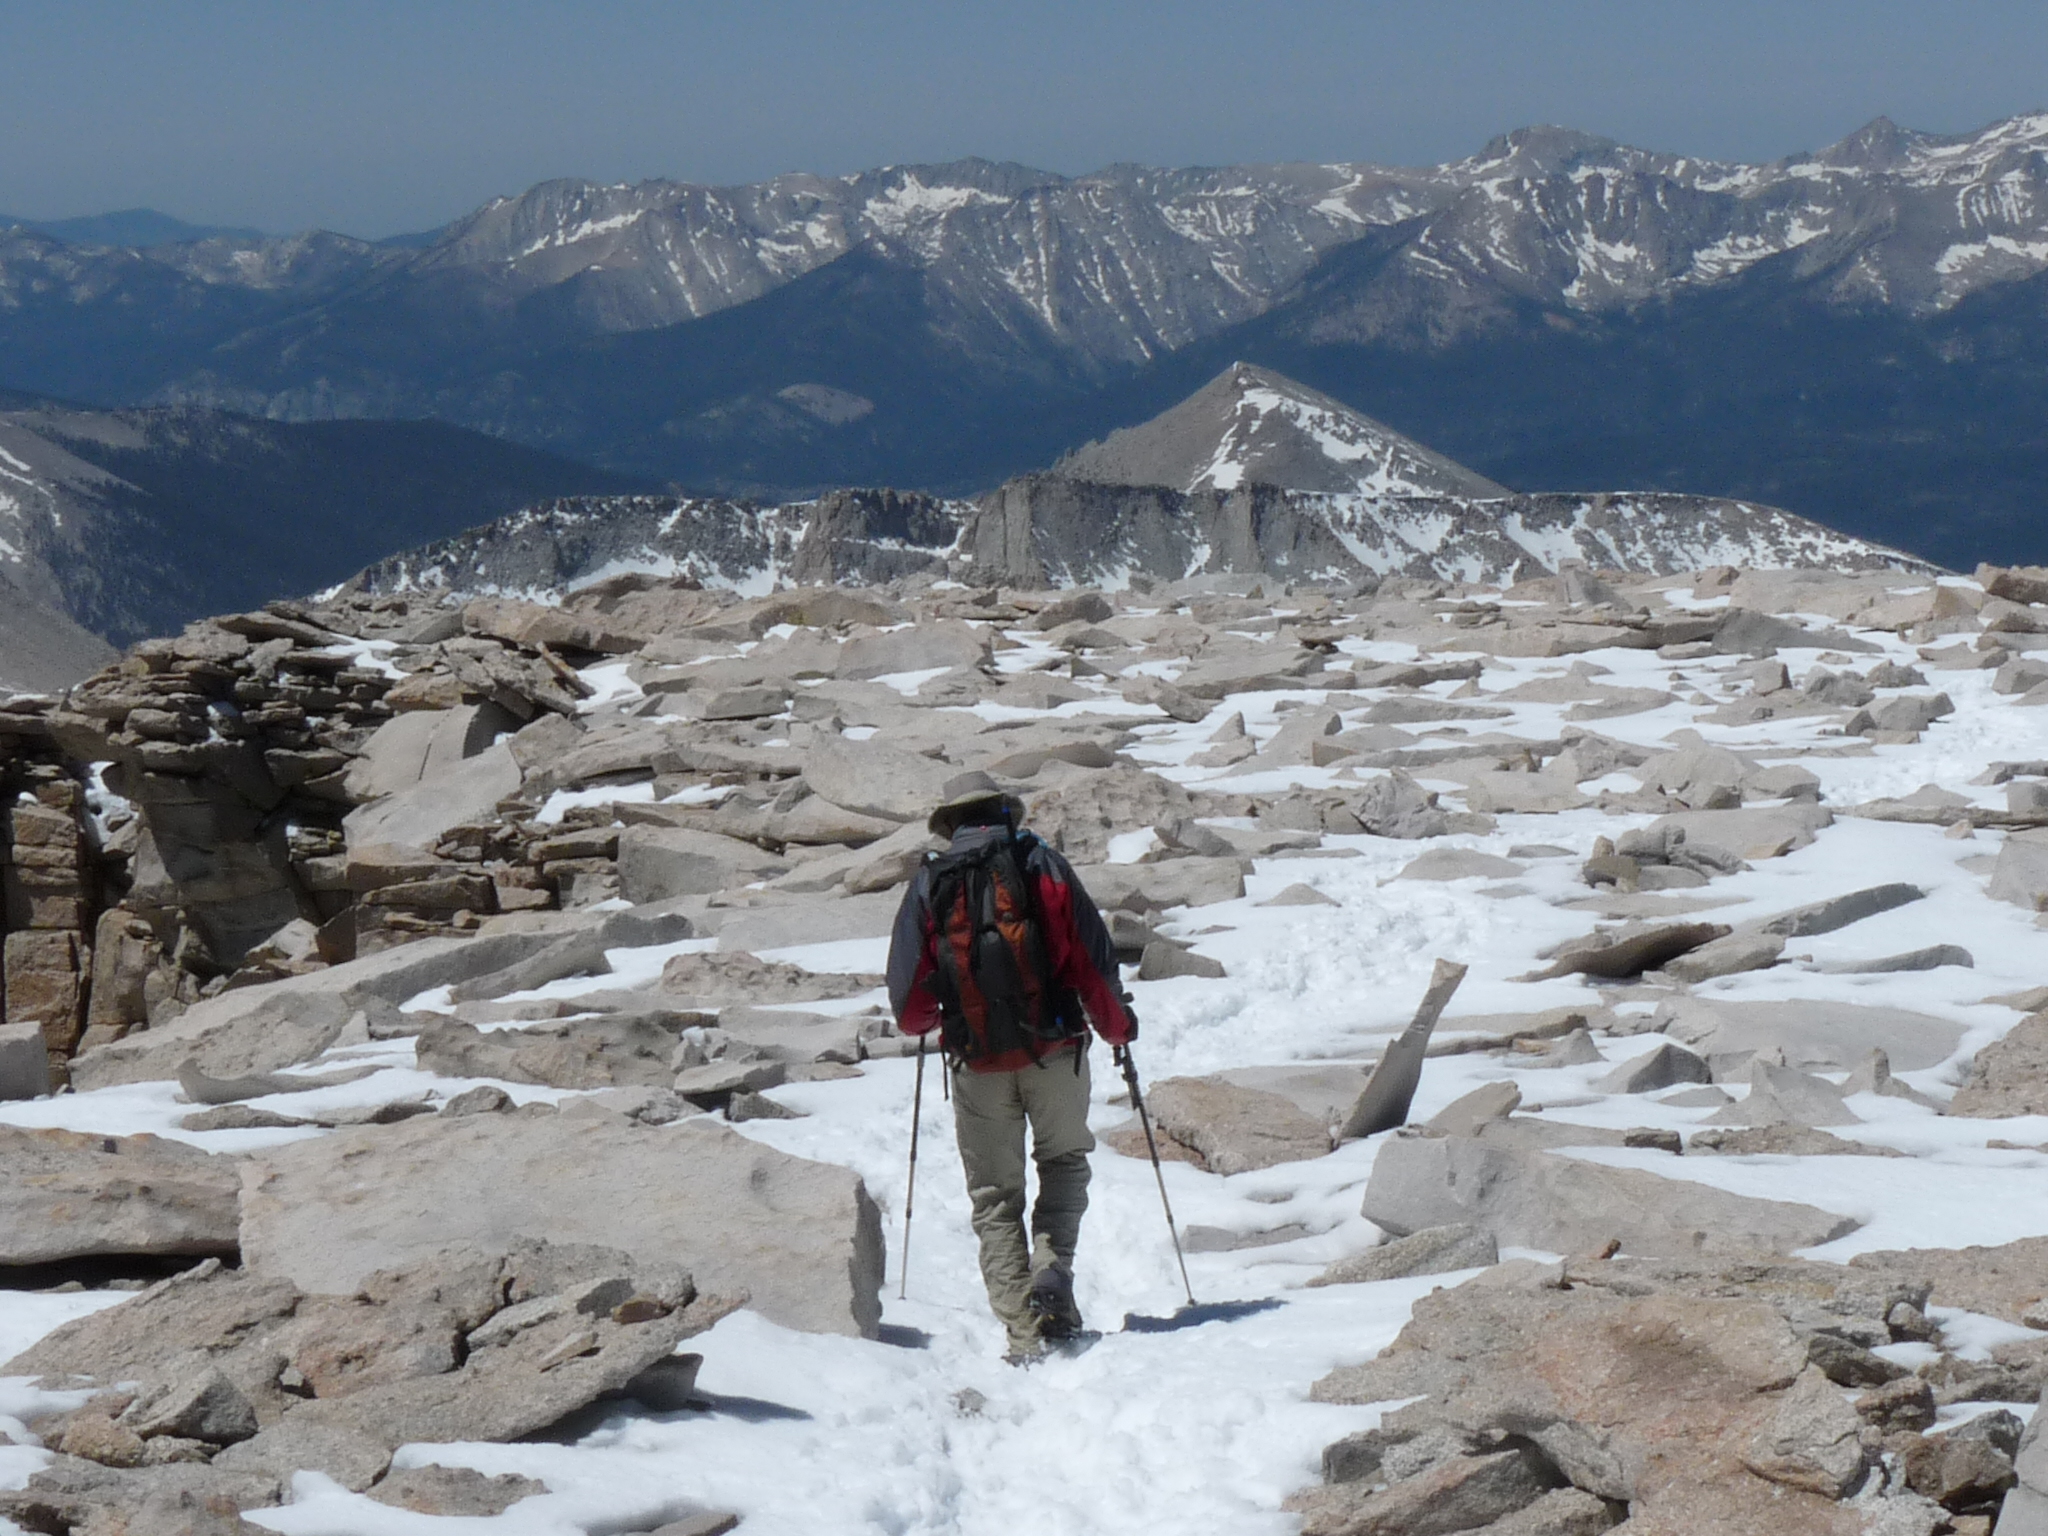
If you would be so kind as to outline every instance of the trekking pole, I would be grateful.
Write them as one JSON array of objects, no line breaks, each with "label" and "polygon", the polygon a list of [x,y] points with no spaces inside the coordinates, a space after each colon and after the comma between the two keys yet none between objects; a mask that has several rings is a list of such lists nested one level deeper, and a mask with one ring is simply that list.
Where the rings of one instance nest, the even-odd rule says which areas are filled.
[{"label": "trekking pole", "polygon": [[907,1299],[908,1260],[921,1110],[922,1090],[928,1035],[920,1035],[918,1048],[913,1103],[913,1118],[905,1205],[903,1246],[899,1287],[899,1300]]},{"label": "trekking pole", "polygon": [[1189,1306],[1196,1305],[1174,1216],[1172,1212],[1156,1142],[1140,1087],[1133,1057],[1129,1045],[1118,1045],[1114,1050],[1116,1063],[1121,1069],[1133,1106],[1138,1114],[1148,1148]]}]

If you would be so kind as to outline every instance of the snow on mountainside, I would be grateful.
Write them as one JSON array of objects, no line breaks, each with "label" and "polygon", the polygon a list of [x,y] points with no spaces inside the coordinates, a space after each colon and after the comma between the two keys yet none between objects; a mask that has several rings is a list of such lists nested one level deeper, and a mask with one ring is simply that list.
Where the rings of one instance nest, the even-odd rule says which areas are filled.
[{"label": "snow on mountainside", "polygon": [[[0,683],[70,681],[101,663],[105,639],[120,643],[175,630],[194,617],[331,582],[400,543],[568,491],[630,491],[645,484],[437,422],[265,422],[185,407],[98,412],[15,397],[24,408],[0,410],[0,607],[21,606],[20,614],[0,614]],[[27,613],[62,616],[62,636]],[[64,655],[90,659],[65,674]]]},{"label": "snow on mountainside", "polygon": [[[1776,256],[1829,275],[1828,297],[1924,312],[2048,267],[2048,116],[2036,113],[1955,138],[1915,133],[1881,119],[1829,149],[1759,166],[1653,153],[1556,127],[1518,130],[1466,159],[1423,169],[1355,163],[1162,170],[1120,165],[1074,179],[985,160],[885,168],[837,178],[797,174],[746,187],[551,181],[477,209],[417,251],[318,233],[271,240],[223,237],[144,250],[80,247],[23,228],[0,233],[0,311],[91,303],[116,289],[192,284],[195,302],[237,311],[234,294],[296,304],[333,296],[375,277],[381,292],[510,300],[559,289],[555,318],[588,335],[671,326],[746,302],[869,243],[923,270],[951,303],[1014,330],[1037,330],[1096,364],[1142,362],[1263,312],[1295,286],[1324,254],[1376,231],[1404,225],[1395,265],[1419,304],[1472,288],[1574,310],[1601,311],[1724,281]],[[320,413],[319,399],[293,401],[293,414]]]},{"label": "snow on mountainside", "polygon": [[1508,494],[1503,488],[1330,397],[1276,373],[1238,363],[1179,405],[1140,426],[1121,430],[1064,458],[1059,473],[1104,484],[1165,485],[1189,492],[1263,484],[1291,489],[1399,496],[1436,495],[1487,496]]}]

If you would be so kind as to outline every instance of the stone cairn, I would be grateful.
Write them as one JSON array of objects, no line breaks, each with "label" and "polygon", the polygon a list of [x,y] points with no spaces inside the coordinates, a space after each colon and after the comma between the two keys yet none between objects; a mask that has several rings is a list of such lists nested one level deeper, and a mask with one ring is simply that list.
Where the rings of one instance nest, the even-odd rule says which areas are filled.
[{"label": "stone cairn", "polygon": [[39,1031],[55,1087],[73,1054],[174,1016],[203,995],[326,965],[416,937],[472,931],[484,914],[555,905],[556,891],[523,857],[518,818],[451,830],[420,877],[351,888],[343,819],[380,789],[350,775],[372,734],[407,711],[460,715],[470,739],[573,713],[585,687],[548,642],[465,633],[463,612],[387,596],[316,609],[288,602],[195,623],[175,638],[148,640],[62,697],[18,696],[0,705],[0,868],[4,873],[4,1021],[13,1034]]}]

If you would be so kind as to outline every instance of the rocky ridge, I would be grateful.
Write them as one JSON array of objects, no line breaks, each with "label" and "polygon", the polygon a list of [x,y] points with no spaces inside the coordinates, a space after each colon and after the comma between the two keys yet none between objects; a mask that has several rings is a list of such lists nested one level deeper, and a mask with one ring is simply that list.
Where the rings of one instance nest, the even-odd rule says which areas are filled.
[{"label": "rocky ridge", "polygon": [[[2047,689],[2048,573],[1708,569],[1678,577],[1571,567],[1504,587],[1393,577],[1365,592],[1220,576],[1135,591],[984,586],[799,587],[753,596],[645,574],[594,582],[559,604],[355,594],[224,617],[144,647],[63,697],[12,702],[0,721],[9,802],[4,1080],[24,1100],[67,1072],[73,1093],[25,1103],[84,1121],[146,1100],[164,1137],[14,1130],[0,1265],[174,1265],[233,1256],[62,1328],[4,1368],[43,1379],[27,1429],[60,1455],[7,1499],[11,1519],[74,1530],[134,1509],[232,1512],[274,1505],[295,1469],[406,1498],[399,1447],[535,1435],[598,1403],[690,1414],[682,1340],[738,1299],[785,1328],[880,1343],[883,1194],[804,1138],[845,1114],[878,1136],[863,1081],[906,1069],[872,972],[939,785],[973,767],[1016,791],[1104,908],[1147,1022],[1159,1126],[1202,1223],[1197,1278],[1335,1307],[1435,1272],[1390,1348],[1319,1366],[1317,1401],[1408,1404],[1329,1450],[1326,1483],[1296,1501],[1314,1531],[1743,1531],[1790,1509],[1813,1530],[2018,1531],[2048,1487],[2015,1413],[2048,1384],[2038,1236],[1976,1248],[1856,1242],[1921,1220],[1806,1176],[1825,1161],[1911,1189],[1925,1173],[2022,1210],[2043,1108],[2042,993],[2016,984],[2048,882],[2048,756],[1979,762],[1983,740],[2023,741]],[[1376,997],[1293,1056],[1305,1016],[1268,955],[1320,934],[1314,964],[1429,946],[1464,933],[1479,996],[1435,1028],[1410,1125],[1350,1142],[1340,1133],[1400,1023]],[[1967,760],[1978,775],[1909,791],[1889,766]],[[92,1189],[127,1191],[121,1224],[78,1215]],[[1225,1068],[1208,1010],[1236,1007]],[[1565,1256],[1488,1267],[1504,1246]],[[483,1504],[531,1490],[462,1485]]]},{"label": "rocky ridge", "polygon": [[[989,161],[893,166],[840,178],[798,174],[747,187],[713,188],[656,180],[628,186],[557,180],[481,207],[417,251],[316,232],[268,240],[225,237],[136,249],[73,244],[17,225],[0,240],[0,283],[22,309],[40,289],[103,294],[163,281],[204,295],[227,326],[284,320],[287,337],[321,332],[298,308],[347,302],[363,289],[457,284],[506,306],[554,289],[569,333],[619,333],[683,323],[756,298],[871,243],[923,269],[963,318],[1042,329],[1097,366],[1141,362],[1260,312],[1295,285],[1321,255],[1385,231],[1401,235],[1394,278],[1471,325],[1489,308],[1517,300],[1595,312],[1726,280],[1777,257],[1818,269],[1850,250],[1860,258],[1832,280],[1831,298],[1923,309],[1948,306],[1975,289],[2040,271],[2038,149],[2048,120],[2030,114],[1960,137],[1921,134],[1880,119],[1838,144],[1769,165],[1739,165],[1642,150],[1567,129],[1538,126],[1502,136],[1462,161],[1411,169],[1362,163],[1171,170],[1119,166],[1076,179]],[[163,381],[165,397],[275,415],[393,414],[410,406],[387,382],[372,406],[366,378],[266,386],[214,365]]]},{"label": "rocky ridge", "polygon": [[1723,498],[1646,493],[1517,495],[1283,375],[1238,363],[1160,418],[1069,454],[1049,472],[1018,477],[975,501],[908,492],[846,489],[809,502],[772,506],[695,497],[581,498],[549,503],[373,564],[339,591],[436,597],[499,594],[557,598],[583,585],[632,572],[748,591],[821,582],[879,583],[914,577],[982,585],[1130,587],[1216,576],[1272,575],[1286,582],[1369,589],[1387,575],[1503,583],[1555,572],[1566,563],[1659,576],[1716,565],[1932,571],[1925,562],[1771,508]]}]

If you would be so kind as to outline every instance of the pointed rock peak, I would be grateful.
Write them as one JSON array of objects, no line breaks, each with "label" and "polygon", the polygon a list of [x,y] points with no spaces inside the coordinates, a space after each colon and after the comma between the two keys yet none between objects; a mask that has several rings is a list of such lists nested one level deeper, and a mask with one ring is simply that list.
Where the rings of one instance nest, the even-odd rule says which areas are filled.
[{"label": "pointed rock peak", "polygon": [[1495,174],[1529,178],[1557,175],[1570,170],[1585,160],[1607,160],[1629,152],[1618,141],[1569,128],[1541,123],[1494,137],[1467,165],[1470,169],[1484,166]]},{"label": "pointed rock peak", "polygon": [[1900,127],[1888,117],[1881,115],[1857,131],[1813,157],[1817,163],[1850,168],[1881,170],[1894,167],[1908,157],[1915,148],[1928,141],[1930,136]]},{"label": "pointed rock peak", "polygon": [[1116,432],[1067,456],[1056,468],[1068,477],[1108,484],[1168,486],[1185,492],[1233,490],[1253,484],[1292,490],[1402,496],[1490,497],[1511,494],[1504,488],[1332,398],[1269,369],[1237,362],[1183,402],[1148,422]]}]

